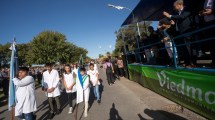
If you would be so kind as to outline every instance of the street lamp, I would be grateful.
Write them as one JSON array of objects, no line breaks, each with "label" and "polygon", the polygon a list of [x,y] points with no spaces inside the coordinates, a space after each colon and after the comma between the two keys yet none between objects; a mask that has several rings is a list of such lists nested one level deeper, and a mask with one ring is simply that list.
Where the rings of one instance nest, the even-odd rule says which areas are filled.
[{"label": "street lamp", "polygon": [[[132,14],[133,23],[135,21],[135,17],[133,11],[129,8],[122,6],[118,6],[110,4],[108,4],[108,8],[109,7],[115,8],[119,10],[120,10],[124,9],[129,10]],[[138,32],[139,37],[140,35],[139,23],[137,22],[136,24]]]},{"label": "street lamp", "polygon": [[[132,17],[133,21],[131,22],[135,22],[135,16],[132,10],[129,8],[122,6],[118,6],[110,4],[106,5],[109,7],[110,7],[120,10],[124,9],[128,10],[132,13]],[[136,22],[137,31],[138,33],[138,37],[136,39],[137,47],[137,51],[139,52],[140,51],[139,46],[139,40],[137,40],[141,37],[140,34],[139,24],[140,23]],[[142,62],[141,57],[142,56],[138,55],[140,62],[139,60],[140,64]],[[125,53],[126,54],[125,44],[124,45]],[[125,43],[125,41],[123,42]],[[139,53],[137,53],[139,54],[141,53]],[[136,34],[136,31],[135,32]]]}]

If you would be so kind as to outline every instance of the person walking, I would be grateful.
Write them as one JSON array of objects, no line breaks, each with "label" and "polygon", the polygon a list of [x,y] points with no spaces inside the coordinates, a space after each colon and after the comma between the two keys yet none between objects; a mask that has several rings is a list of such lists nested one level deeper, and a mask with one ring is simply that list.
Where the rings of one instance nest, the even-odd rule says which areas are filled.
[{"label": "person walking", "polygon": [[117,63],[120,73],[120,77],[124,77],[124,66],[123,61],[121,57],[119,57],[118,61],[117,59]]},{"label": "person walking", "polygon": [[97,71],[94,67],[94,64],[90,64],[90,70],[87,71],[87,73],[90,77],[90,80],[92,84],[94,92],[94,94],[98,103],[100,103],[101,102],[100,97],[99,87],[100,83],[98,78],[99,74],[98,69]]},{"label": "person walking", "polygon": [[76,75],[73,71],[71,73],[71,69],[70,65],[65,65],[65,69],[64,67],[65,73],[63,73],[63,81],[66,91],[68,98],[69,108],[69,112],[67,113],[71,114],[73,110],[73,105],[74,107],[73,103],[73,99],[74,99],[76,95],[75,96],[76,92],[76,87],[75,82],[76,84],[74,77],[75,79]]},{"label": "person walking", "polygon": [[53,100],[54,98],[57,106],[57,110],[56,114],[60,114],[61,110],[60,99],[60,95],[61,93],[59,87],[59,75],[58,71],[52,68],[52,64],[48,63],[47,65],[46,63],[47,72],[46,70],[43,74],[43,82],[44,90],[46,93],[48,98],[50,110],[50,112],[48,116],[48,119],[52,119],[54,116],[54,107]]},{"label": "person walking", "polygon": [[111,57],[109,58],[113,66],[114,71],[113,75],[115,80],[117,79],[120,80],[118,67],[117,62],[117,57],[113,57],[115,58]]},{"label": "person walking", "polygon": [[77,95],[76,99],[77,103],[78,104],[84,101],[85,105],[84,113],[84,117],[87,117],[88,115],[88,105],[90,90],[89,86],[90,84],[89,77],[86,73],[86,69],[82,67],[82,69],[81,67],[78,71],[78,74],[76,80]]},{"label": "person walking", "polygon": [[104,65],[104,67],[103,67],[106,71],[107,81],[108,79],[108,84],[110,85],[114,84],[114,80],[113,75],[114,71],[112,63],[108,60],[110,59],[106,59]]}]

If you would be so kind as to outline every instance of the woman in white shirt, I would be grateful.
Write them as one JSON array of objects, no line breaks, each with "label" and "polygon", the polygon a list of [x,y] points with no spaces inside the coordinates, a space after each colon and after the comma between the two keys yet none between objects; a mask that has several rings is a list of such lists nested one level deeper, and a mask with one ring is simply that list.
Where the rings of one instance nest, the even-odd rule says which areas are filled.
[{"label": "woman in white shirt", "polygon": [[76,75],[73,71],[71,73],[71,69],[70,65],[65,65],[65,73],[63,75],[64,84],[68,98],[69,108],[69,112],[67,113],[71,114],[73,110],[73,99],[74,99],[76,95],[75,96],[76,89],[75,82],[76,84],[74,77],[75,79]]},{"label": "woman in white shirt", "polygon": [[73,64],[73,67],[72,72],[74,72],[77,76],[78,68],[77,64]]},{"label": "woman in white shirt", "polygon": [[90,60],[92,61],[89,63],[94,65],[94,70],[98,70],[97,65],[94,60]]},{"label": "woman in white shirt", "polygon": [[96,98],[98,103],[102,102],[100,100],[100,96],[99,87],[100,83],[98,79],[98,74],[99,76],[98,69],[97,71],[94,67],[94,64],[90,64],[89,68],[90,66],[90,70],[87,71],[87,73],[90,77],[90,80],[93,86],[94,92],[94,94]]}]

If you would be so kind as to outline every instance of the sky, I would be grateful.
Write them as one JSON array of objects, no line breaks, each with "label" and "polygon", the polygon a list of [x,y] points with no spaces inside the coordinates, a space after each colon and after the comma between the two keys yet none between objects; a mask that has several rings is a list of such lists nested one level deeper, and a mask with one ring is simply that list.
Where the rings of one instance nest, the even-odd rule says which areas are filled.
[{"label": "sky", "polygon": [[13,37],[15,36],[18,44],[21,43],[27,43],[29,42],[42,31],[47,30],[57,31],[64,34],[69,42],[71,42],[78,46],[82,47],[88,50],[88,56],[92,58],[96,58],[100,54],[104,54],[109,51],[111,53],[114,49],[116,37],[114,32],[119,29],[121,25],[130,13],[129,11],[125,10],[119,10],[107,7],[107,4],[111,4],[125,6],[132,9],[138,4],[139,0],[0,0],[0,44],[4,44],[8,42],[12,42]]}]

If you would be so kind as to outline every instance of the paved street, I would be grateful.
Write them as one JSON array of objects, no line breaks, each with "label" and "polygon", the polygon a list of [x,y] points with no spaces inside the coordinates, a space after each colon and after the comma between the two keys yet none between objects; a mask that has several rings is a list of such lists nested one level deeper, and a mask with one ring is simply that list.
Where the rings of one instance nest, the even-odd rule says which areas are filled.
[{"label": "paved street", "polygon": [[[121,78],[120,81],[117,80],[115,85],[108,86],[104,70],[100,70],[100,79],[102,82],[101,88],[102,92],[102,101],[100,105],[95,101],[91,100],[89,108],[88,117],[84,119],[83,112],[84,105],[80,104],[78,108],[78,120],[148,120],[152,119],[157,120],[182,120],[186,119],[205,120],[203,118],[190,111],[179,106],[165,98],[145,88],[134,82],[128,80],[124,78]],[[49,111],[48,107],[48,103],[46,100],[45,94],[42,92],[40,87],[36,89],[38,109],[36,113],[38,120],[46,120]],[[54,116],[53,120],[64,120],[75,119],[75,111],[71,114],[66,113],[68,112],[67,97],[65,93],[61,97],[61,102],[63,110],[61,114]],[[7,110],[7,106],[2,106],[0,109],[0,120],[10,120],[9,113]]]}]

